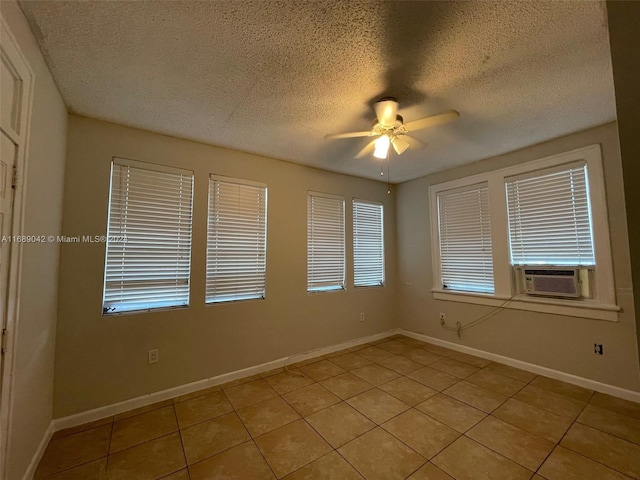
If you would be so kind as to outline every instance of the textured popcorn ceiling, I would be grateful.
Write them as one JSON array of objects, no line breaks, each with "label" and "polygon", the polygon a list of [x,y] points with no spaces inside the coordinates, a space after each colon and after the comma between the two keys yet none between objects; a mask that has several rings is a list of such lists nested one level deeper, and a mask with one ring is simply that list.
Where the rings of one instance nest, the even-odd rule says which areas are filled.
[{"label": "textured popcorn ceiling", "polygon": [[369,129],[374,116],[371,104],[384,95],[397,97],[405,122],[454,107],[463,116],[454,123],[420,131],[415,135],[430,145],[425,149],[391,156],[391,181],[399,182],[513,150],[616,119],[604,2],[517,1],[425,2],[327,0],[253,1],[24,1],[20,3],[32,26],[70,112],[358,176],[380,179],[380,163],[371,156],[357,161],[353,157],[368,139],[323,140],[326,133]]}]

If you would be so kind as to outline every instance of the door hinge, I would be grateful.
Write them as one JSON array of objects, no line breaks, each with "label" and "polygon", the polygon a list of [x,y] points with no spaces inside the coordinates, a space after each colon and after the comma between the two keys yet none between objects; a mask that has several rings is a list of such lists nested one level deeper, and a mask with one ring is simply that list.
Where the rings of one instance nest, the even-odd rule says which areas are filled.
[{"label": "door hinge", "polygon": [[12,177],[12,189],[16,189],[17,188],[18,178],[18,169],[16,165],[13,166]]},{"label": "door hinge", "polygon": [[6,344],[8,336],[8,331],[5,327],[3,330],[2,328],[1,342],[1,346],[0,351],[3,355],[6,351]]}]

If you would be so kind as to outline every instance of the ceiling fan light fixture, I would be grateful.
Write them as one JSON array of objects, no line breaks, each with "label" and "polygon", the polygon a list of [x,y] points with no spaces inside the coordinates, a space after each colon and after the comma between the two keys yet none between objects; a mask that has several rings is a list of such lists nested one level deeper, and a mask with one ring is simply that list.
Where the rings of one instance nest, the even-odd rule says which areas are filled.
[{"label": "ceiling fan light fixture", "polygon": [[383,159],[387,158],[388,153],[390,144],[390,140],[388,135],[382,134],[375,142],[374,158]]},{"label": "ceiling fan light fixture", "polygon": [[396,136],[394,136],[391,140],[391,144],[392,144],[395,151],[398,155],[401,155],[410,146],[409,143],[400,137]]}]

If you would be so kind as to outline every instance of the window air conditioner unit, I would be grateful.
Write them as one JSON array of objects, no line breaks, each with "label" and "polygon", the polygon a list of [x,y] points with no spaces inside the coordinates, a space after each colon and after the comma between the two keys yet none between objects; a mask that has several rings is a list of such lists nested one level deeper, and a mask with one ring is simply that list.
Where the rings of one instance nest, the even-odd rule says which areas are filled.
[{"label": "window air conditioner unit", "polygon": [[518,266],[516,268],[522,281],[522,291],[528,295],[559,297],[578,298],[582,296],[582,291],[580,279],[581,267],[549,266]]}]

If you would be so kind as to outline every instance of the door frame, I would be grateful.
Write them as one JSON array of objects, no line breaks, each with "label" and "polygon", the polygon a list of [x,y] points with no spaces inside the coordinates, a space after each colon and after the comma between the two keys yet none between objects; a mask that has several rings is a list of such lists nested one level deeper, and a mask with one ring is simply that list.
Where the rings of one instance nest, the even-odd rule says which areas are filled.
[{"label": "door frame", "polygon": [[[0,479],[4,479],[6,475],[6,462],[8,451],[8,441],[12,433],[11,413],[14,399],[13,395],[16,339],[18,335],[19,308],[23,251],[23,243],[13,243],[10,251],[8,281],[6,322],[8,333],[6,341],[6,350],[2,375],[3,389],[0,401]],[[26,75],[22,78],[23,86],[21,94],[20,132],[24,133],[15,163],[15,190],[12,208],[11,235],[20,236],[24,234],[24,227],[26,183],[25,178],[27,167],[35,77],[33,69],[23,53],[4,16],[0,12],[0,19],[1,41],[3,50],[10,52],[14,61],[20,61],[26,70]]]}]

